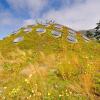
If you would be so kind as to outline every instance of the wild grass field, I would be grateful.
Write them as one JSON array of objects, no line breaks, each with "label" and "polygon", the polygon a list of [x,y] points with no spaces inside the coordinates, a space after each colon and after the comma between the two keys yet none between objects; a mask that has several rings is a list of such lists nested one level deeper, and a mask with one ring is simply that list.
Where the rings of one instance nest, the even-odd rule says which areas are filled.
[{"label": "wild grass field", "polygon": [[[59,38],[55,38],[50,34],[52,29],[56,29],[52,26],[46,28],[47,30],[45,34],[39,35],[35,32],[36,28],[42,27],[44,26],[39,25],[32,27],[32,32],[27,33],[23,32],[23,29],[20,29],[20,30],[17,34],[11,35],[0,41],[0,100],[100,100],[100,43],[99,43],[95,40],[90,40],[89,42],[85,42],[81,35],[82,34],[77,34],[78,43],[71,43],[66,40],[66,38],[68,34],[68,28],[63,26],[63,30],[59,30],[64,34]],[[23,36],[24,40],[18,43],[13,43],[13,40],[19,36]]]}]

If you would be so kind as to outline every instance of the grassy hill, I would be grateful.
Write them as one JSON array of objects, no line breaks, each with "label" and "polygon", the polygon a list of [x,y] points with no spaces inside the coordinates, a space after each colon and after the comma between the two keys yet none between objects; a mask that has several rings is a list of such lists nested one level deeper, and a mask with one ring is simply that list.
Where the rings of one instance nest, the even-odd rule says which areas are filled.
[{"label": "grassy hill", "polygon": [[[55,28],[55,24],[51,24],[51,25],[47,27],[43,25],[39,24],[38,24],[34,26],[27,26],[33,29],[29,32],[24,32],[24,28],[19,29],[19,31],[15,34],[13,34],[0,41],[0,100],[99,100],[100,98],[100,47],[100,43],[99,43],[95,40],[85,41],[82,35],[78,33],[77,32],[75,37],[76,37],[78,41],[77,43],[72,43],[67,40],[67,36],[69,35],[69,28],[62,25],[62,29]],[[52,30],[55,30],[61,32],[61,37],[58,38],[54,37],[51,33]],[[35,30],[39,28],[42,28],[47,29],[45,30],[47,31],[42,34],[37,34],[39,33]],[[16,37],[23,37],[23,41],[17,42],[19,43],[14,43],[14,39],[18,38]]]}]

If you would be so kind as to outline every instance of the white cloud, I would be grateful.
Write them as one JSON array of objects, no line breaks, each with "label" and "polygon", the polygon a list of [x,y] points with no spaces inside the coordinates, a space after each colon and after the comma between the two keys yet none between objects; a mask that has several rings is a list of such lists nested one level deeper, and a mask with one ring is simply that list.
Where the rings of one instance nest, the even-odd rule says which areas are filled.
[{"label": "white cloud", "polygon": [[24,13],[24,10],[27,16],[29,13],[29,16],[33,17],[37,15],[37,14],[41,12],[38,12],[45,6],[48,1],[49,0],[7,0],[8,3],[12,9],[20,13]]},{"label": "white cloud", "polygon": [[14,17],[11,12],[5,10],[1,10],[0,13],[0,37],[4,37],[8,34],[7,33],[13,32],[12,31],[16,30],[20,27],[22,26],[21,19],[17,18]]},{"label": "white cloud", "polygon": [[23,22],[23,26],[25,26],[35,24],[35,20],[31,19],[27,19],[29,20],[24,20]]},{"label": "white cloud", "polygon": [[[24,17],[30,16],[30,18],[34,18],[34,17],[39,15],[37,14],[41,12],[40,11],[45,5],[48,0],[7,0],[7,2],[9,5],[10,9],[4,9],[3,5],[0,4],[0,37],[3,37],[7,34],[11,32],[16,30],[23,25],[28,24],[32,24],[33,22],[33,20],[31,19],[25,20],[25,17],[24,19],[22,15],[22,19],[20,15],[21,14],[25,13],[26,16]],[[19,14],[19,17],[17,17],[18,15],[16,14]],[[12,9],[13,13],[11,11]]]},{"label": "white cloud", "polygon": [[0,13],[0,20],[1,18],[0,23],[3,25],[10,25],[14,23],[16,23],[16,25],[19,19],[14,18],[14,17],[10,12],[6,11],[5,12],[3,11],[1,12]]},{"label": "white cloud", "polygon": [[100,19],[100,12],[99,14],[100,10],[100,0],[86,0],[86,2],[82,3],[78,3],[69,8],[68,7],[64,7],[63,9],[56,11],[57,10],[52,10],[47,13],[43,16],[43,18],[52,19],[53,19],[62,24],[67,25],[75,29],[86,29],[95,27],[95,23]]}]

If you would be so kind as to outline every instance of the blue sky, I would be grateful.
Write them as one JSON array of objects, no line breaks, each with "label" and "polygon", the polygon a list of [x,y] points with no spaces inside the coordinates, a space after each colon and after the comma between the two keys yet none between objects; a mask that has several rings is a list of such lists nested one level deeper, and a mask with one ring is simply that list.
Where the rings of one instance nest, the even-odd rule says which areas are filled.
[{"label": "blue sky", "polygon": [[10,33],[16,30],[22,26],[25,25],[32,24],[37,19],[44,20],[49,19],[47,20],[52,19],[61,24],[72,27],[72,28],[77,30],[82,29],[87,29],[95,27],[95,23],[100,19],[100,15],[99,11],[100,7],[100,0],[0,0],[0,38],[4,37]]}]

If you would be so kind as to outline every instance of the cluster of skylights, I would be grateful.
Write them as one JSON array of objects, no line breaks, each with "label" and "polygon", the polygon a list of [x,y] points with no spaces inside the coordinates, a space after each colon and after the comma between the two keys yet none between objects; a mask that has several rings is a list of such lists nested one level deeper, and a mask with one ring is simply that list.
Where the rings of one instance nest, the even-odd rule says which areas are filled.
[{"label": "cluster of skylights", "polygon": [[[57,38],[61,37],[62,33],[61,31],[63,28],[63,26],[58,24],[54,24],[55,29],[53,30],[51,30],[51,35],[56,38]],[[69,28],[68,31],[67,41],[73,43],[77,43],[78,41],[76,38],[76,31],[73,30]],[[36,28],[36,30],[35,30],[37,34],[42,35],[40,34],[46,33],[47,29],[46,31],[46,28]],[[25,33],[32,32],[32,27],[27,27],[29,26],[25,27],[24,26],[23,30]],[[15,38],[13,42],[16,43],[23,41],[25,39],[22,37],[17,37],[16,40]],[[51,25],[47,23],[46,23],[44,23],[40,24],[45,26],[46,27]],[[16,33],[17,33],[17,32],[16,31]]]}]

